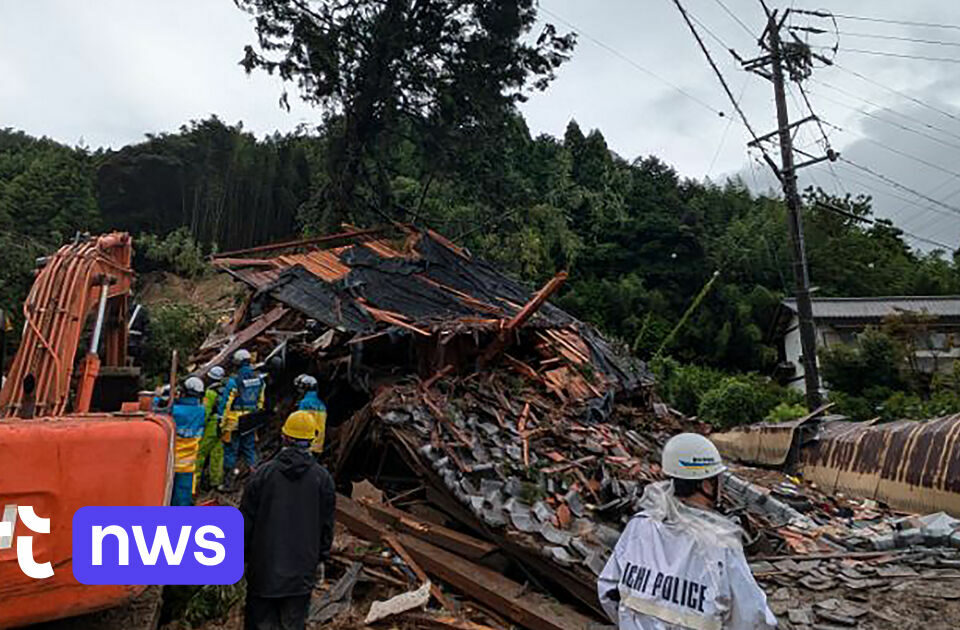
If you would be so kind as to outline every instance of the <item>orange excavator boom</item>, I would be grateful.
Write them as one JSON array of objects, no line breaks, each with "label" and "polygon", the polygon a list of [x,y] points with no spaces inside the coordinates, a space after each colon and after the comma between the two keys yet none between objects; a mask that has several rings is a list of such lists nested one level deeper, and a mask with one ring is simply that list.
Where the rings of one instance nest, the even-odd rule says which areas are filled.
[{"label": "orange excavator boom", "polygon": [[[81,413],[89,411],[94,384],[101,364],[122,367],[126,362],[127,334],[126,319],[133,274],[131,267],[132,243],[127,233],[113,233],[95,238],[78,238],[44,261],[23,308],[25,321],[20,348],[14,359],[4,387],[0,392],[0,417],[57,416],[69,410]],[[96,316],[93,334],[82,362],[74,401],[71,408],[70,392],[74,374],[74,362],[90,316]],[[99,346],[102,339],[104,348],[102,360]]]},{"label": "orange excavator boom", "polygon": [[[134,401],[124,399],[123,389],[106,384],[108,366],[114,378],[135,378],[139,372],[127,365],[128,305],[133,278],[131,237],[123,232],[98,237],[80,236],[42,262],[23,309],[25,320],[21,342],[0,395],[0,518],[13,525],[13,536],[0,537],[0,628],[16,627],[130,605],[146,623],[152,618],[139,610],[146,593],[143,586],[84,585],[77,582],[72,573],[72,517],[77,510],[88,505],[166,505],[169,501],[173,481],[175,427],[170,415],[141,408]],[[16,554],[20,536],[36,536],[32,549],[37,563],[51,562],[53,576],[41,579],[28,578],[19,568]],[[49,534],[32,534],[17,518],[18,506],[30,506],[38,516],[51,520]],[[118,413],[90,412],[97,403],[95,387],[104,401],[109,393]]]}]

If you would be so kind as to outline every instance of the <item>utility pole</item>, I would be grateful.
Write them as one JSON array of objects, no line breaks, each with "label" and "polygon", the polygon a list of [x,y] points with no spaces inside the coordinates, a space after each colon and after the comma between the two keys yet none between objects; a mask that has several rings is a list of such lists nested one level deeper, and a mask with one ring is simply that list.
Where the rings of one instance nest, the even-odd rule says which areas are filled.
[{"label": "utility pole", "polygon": [[[802,222],[802,204],[797,188],[797,170],[826,160],[835,161],[840,155],[830,148],[828,140],[824,134],[824,149],[826,154],[818,157],[793,148],[792,133],[803,124],[814,121],[820,126],[820,121],[812,111],[808,116],[791,124],[786,101],[785,70],[791,80],[799,83],[811,75],[814,59],[828,65],[833,62],[816,53],[796,36],[794,32],[825,33],[822,29],[806,27],[788,27],[792,41],[784,42],[780,34],[790,13],[804,14],[820,18],[830,18],[830,14],[822,11],[786,10],[778,19],[778,12],[769,10],[764,0],[760,0],[767,17],[767,24],[757,43],[765,53],[755,59],[743,60],[733,49],[729,51],[745,70],[755,73],[771,82],[774,88],[778,126],[777,130],[758,137],[694,25],[693,21],[679,0],[673,0],[740,118],[753,139],[747,144],[761,152],[764,159],[782,185],[788,214],[788,225],[792,251],[807,407],[812,411],[820,407],[821,401],[814,326]],[[764,143],[776,139],[779,143],[782,164],[777,164],[767,151]],[[803,163],[795,164],[794,151],[808,157]]]},{"label": "utility pole", "polygon": [[777,138],[782,162],[779,167],[771,166],[781,183],[784,194],[792,256],[807,407],[812,411],[821,405],[820,382],[817,361],[816,333],[814,324],[802,220],[802,204],[797,188],[797,170],[826,160],[834,161],[840,156],[825,143],[826,154],[818,157],[799,151],[809,159],[797,165],[794,159],[793,132],[803,124],[819,120],[813,113],[798,121],[790,123],[786,95],[785,73],[789,73],[790,79],[798,83],[811,74],[814,59],[830,65],[829,60],[813,52],[791,32],[792,41],[786,44],[780,35],[787,17],[791,12],[788,8],[781,17],[776,10],[770,11],[762,0],[767,17],[767,26],[757,42],[766,53],[752,60],[743,60],[734,54],[744,67],[773,83],[778,129],[759,138],[755,137],[747,146],[758,147],[771,162],[762,144]]},{"label": "utility pole", "polygon": [[815,332],[802,221],[802,206],[797,187],[797,180],[788,110],[785,92],[780,25],[774,11],[768,14],[767,36],[770,54],[770,72],[775,97],[781,158],[781,180],[787,208],[789,234],[791,241],[798,313],[807,407],[811,411],[819,407],[821,403]]}]

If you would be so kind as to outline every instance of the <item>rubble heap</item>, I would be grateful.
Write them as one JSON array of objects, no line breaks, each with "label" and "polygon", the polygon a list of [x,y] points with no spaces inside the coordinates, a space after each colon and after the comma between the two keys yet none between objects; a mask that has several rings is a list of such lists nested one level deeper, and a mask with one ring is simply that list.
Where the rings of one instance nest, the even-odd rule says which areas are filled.
[{"label": "rubble heap", "polygon": [[[659,479],[659,449],[669,436],[684,430],[706,432],[708,428],[654,401],[646,368],[586,325],[548,302],[566,278],[562,273],[532,292],[432,231],[399,226],[390,231],[363,230],[220,255],[213,263],[251,289],[233,317],[200,350],[201,371],[225,360],[238,347],[252,348],[262,357],[282,357],[292,372],[309,371],[320,375],[329,410],[326,457],[342,491],[361,478],[371,480],[383,495],[374,500],[341,497],[337,519],[355,535],[389,550],[386,570],[378,554],[341,554],[346,581],[375,574],[388,582],[406,574],[410,600],[422,602],[427,589],[446,613],[459,608],[432,580],[439,580],[503,621],[531,628],[581,628],[604,617],[596,599],[595,580],[647,483]],[[844,589],[840,574],[850,562],[874,562],[900,552],[892,547],[916,545],[914,521],[875,502],[860,502],[827,495],[782,474],[738,467],[726,480],[726,501],[745,526],[758,577],[786,588],[817,594],[817,579]],[[822,604],[820,619],[861,617],[842,602]],[[536,601],[524,582],[580,607]],[[345,605],[327,596],[314,618],[337,614]],[[817,565],[781,563],[785,553],[817,561]],[[950,543],[954,524],[949,535],[930,539],[935,546]],[[782,591],[786,603],[804,596]],[[457,621],[455,627],[475,629],[476,623]],[[930,518],[930,527],[943,526],[943,519]],[[856,569],[869,581],[870,569]]]},{"label": "rubble heap", "polygon": [[[331,465],[338,479],[368,476],[390,491],[403,492],[420,483],[428,500],[460,524],[502,547],[545,584],[572,595],[599,614],[594,583],[647,481],[659,479],[659,448],[668,436],[693,425],[662,405],[653,406],[650,395],[651,378],[642,363],[630,359],[597,332],[547,301],[566,278],[562,273],[533,292],[433,232],[403,227],[391,233],[356,230],[336,236],[220,255],[214,265],[250,287],[251,292],[233,320],[204,346],[205,368],[219,362],[240,346],[259,348],[261,357],[280,348],[337,387],[365,393],[369,401],[328,429]],[[413,482],[392,485],[379,479],[385,460],[391,470],[395,453]]]}]

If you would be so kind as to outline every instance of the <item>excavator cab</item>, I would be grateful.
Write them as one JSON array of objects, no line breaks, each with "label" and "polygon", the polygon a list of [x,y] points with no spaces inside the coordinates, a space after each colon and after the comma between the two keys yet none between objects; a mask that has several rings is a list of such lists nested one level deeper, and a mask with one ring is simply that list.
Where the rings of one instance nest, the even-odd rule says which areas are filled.
[{"label": "excavator cab", "polygon": [[[175,427],[170,416],[142,408],[135,395],[138,371],[127,363],[128,305],[134,274],[132,268],[132,240],[127,233],[114,233],[97,237],[83,235],[39,263],[38,275],[22,309],[25,321],[19,347],[0,393],[0,520],[13,524],[12,536],[0,537],[0,629],[65,618],[126,604],[141,594],[144,586],[90,586],[77,583],[72,573],[72,520],[75,510],[88,505],[168,505],[172,486]],[[17,562],[17,541],[20,536],[33,536],[33,556],[37,563],[49,562],[53,575],[40,579],[27,577]],[[38,517],[50,520],[50,533],[32,533],[18,516],[21,506],[29,506]]]}]

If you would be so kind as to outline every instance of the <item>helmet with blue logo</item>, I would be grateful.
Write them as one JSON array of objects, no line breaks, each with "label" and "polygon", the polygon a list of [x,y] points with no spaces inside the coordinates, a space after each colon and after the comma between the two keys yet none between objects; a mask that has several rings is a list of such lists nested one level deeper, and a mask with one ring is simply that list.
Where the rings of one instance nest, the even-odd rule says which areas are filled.
[{"label": "helmet with blue logo", "polygon": [[211,368],[208,373],[208,376],[212,381],[217,382],[221,381],[225,378],[226,374],[224,368],[218,365]]},{"label": "helmet with blue logo", "polygon": [[665,445],[662,452],[662,471],[669,477],[680,479],[699,480],[715,477],[726,470],[717,447],[708,439],[700,434],[690,433],[682,433],[670,438]]}]

